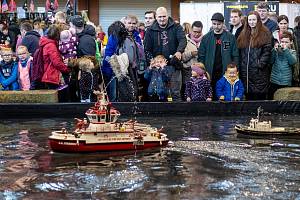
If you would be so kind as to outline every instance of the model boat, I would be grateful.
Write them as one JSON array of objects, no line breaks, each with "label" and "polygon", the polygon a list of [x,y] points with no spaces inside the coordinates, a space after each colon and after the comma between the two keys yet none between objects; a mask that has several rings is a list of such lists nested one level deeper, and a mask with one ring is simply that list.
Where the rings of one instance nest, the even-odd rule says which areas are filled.
[{"label": "model boat", "polygon": [[53,131],[49,138],[49,143],[51,150],[59,152],[68,152],[72,153],[79,152],[114,151],[121,150],[131,150],[142,149],[167,146],[169,140],[166,134],[162,133],[162,129],[158,130],[158,129],[149,125],[130,120],[125,122],[117,122],[120,115],[120,112],[114,108],[108,100],[106,93],[97,93],[97,101],[94,106],[93,106],[86,111],[87,118],[81,119],[74,118],[78,121],[77,122],[73,131],[69,131],[63,128],[61,130]]},{"label": "model boat", "polygon": [[251,136],[281,136],[300,136],[300,128],[282,127],[273,127],[271,121],[260,121],[260,113],[263,110],[259,107],[257,110],[257,117],[250,120],[249,126],[238,124],[235,126],[235,130],[240,134]]}]

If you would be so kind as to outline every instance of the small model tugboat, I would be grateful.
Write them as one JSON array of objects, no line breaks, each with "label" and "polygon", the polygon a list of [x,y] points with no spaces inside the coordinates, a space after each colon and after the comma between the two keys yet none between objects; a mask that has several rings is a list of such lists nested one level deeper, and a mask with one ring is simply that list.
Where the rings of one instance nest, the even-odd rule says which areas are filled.
[{"label": "small model tugboat", "polygon": [[131,120],[126,122],[117,122],[117,120],[120,115],[119,111],[112,107],[111,104],[108,100],[106,93],[97,93],[98,99],[94,106],[88,109],[86,112],[87,119],[76,119],[77,121],[76,126],[74,131],[70,132],[63,128],[62,130],[55,131],[54,130],[49,138],[49,145],[53,151],[74,153],[79,152],[113,151],[122,150],[131,150],[142,149],[166,146],[169,141],[166,134],[149,125],[135,122]]},{"label": "small model tugboat", "polygon": [[240,134],[250,136],[260,136],[264,137],[268,136],[275,137],[300,136],[300,128],[277,127],[272,127],[271,122],[272,121],[260,121],[260,112],[262,112],[262,110],[260,106],[257,110],[258,114],[256,119],[252,118],[250,121],[249,126],[238,124],[235,126],[235,130]]}]

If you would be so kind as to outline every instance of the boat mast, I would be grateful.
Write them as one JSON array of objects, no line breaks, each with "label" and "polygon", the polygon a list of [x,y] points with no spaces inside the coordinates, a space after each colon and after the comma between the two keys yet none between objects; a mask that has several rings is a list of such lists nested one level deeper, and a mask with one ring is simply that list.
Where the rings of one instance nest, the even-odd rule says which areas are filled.
[{"label": "boat mast", "polygon": [[259,122],[260,118],[259,120],[260,117],[260,113],[262,110],[260,105],[257,109],[257,118]]}]

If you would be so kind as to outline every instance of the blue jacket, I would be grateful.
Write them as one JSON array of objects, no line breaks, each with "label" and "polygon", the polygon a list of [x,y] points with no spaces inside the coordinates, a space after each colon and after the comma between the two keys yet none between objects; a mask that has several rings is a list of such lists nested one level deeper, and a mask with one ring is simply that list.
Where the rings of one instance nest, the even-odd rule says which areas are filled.
[{"label": "blue jacket", "polygon": [[170,79],[170,75],[171,73],[170,69],[166,66],[165,68],[161,69],[150,69],[148,68],[145,70],[144,77],[148,82],[149,80],[148,92],[149,96],[156,94],[162,99],[165,99],[167,95],[167,91],[166,84]]},{"label": "blue jacket", "polygon": [[110,77],[113,75],[113,71],[108,61],[112,55],[114,55],[116,53],[118,45],[118,39],[114,35],[110,35],[108,39],[107,46],[106,44],[105,52],[104,54],[102,67],[101,67],[103,75]]},{"label": "blue jacket", "polygon": [[239,78],[235,80],[234,84],[232,86],[229,80],[224,76],[217,82],[216,87],[216,94],[218,99],[222,96],[224,96],[224,100],[227,101],[234,101],[236,97],[240,99],[241,101],[243,98],[244,92],[244,88],[242,82]]},{"label": "blue jacket", "polygon": [[1,84],[3,88],[0,90],[17,90],[19,89],[18,78],[18,63],[13,61],[8,63],[6,63],[3,61],[1,61],[0,66],[0,84]]}]

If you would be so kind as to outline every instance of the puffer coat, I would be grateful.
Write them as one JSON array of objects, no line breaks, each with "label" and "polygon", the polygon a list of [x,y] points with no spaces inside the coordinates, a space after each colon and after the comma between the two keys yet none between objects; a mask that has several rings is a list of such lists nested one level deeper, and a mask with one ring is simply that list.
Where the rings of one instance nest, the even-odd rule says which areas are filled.
[{"label": "puffer coat", "polygon": [[268,90],[270,77],[270,72],[271,68],[269,62],[271,55],[271,42],[267,42],[261,46],[255,48],[251,47],[243,48],[239,49],[240,53],[239,68],[240,73],[240,77],[244,85],[245,89],[245,93],[249,93],[266,94]]}]

